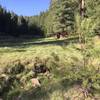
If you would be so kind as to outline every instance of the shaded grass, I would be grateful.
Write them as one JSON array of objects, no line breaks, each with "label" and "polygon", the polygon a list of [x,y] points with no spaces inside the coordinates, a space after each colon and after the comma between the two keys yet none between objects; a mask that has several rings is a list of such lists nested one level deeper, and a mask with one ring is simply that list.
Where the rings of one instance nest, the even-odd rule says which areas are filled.
[{"label": "shaded grass", "polygon": [[20,47],[18,46],[23,47],[25,47],[34,45],[38,46],[43,45],[62,45],[64,42],[69,43],[69,41],[73,43],[74,42],[79,42],[77,41],[78,37],[69,37],[65,39],[64,38],[58,39],[56,39],[52,37],[50,38],[46,38],[38,39],[24,40],[22,38],[22,42],[20,42],[20,40],[11,41],[9,42],[10,41],[6,42],[7,41],[0,42],[0,47]]}]

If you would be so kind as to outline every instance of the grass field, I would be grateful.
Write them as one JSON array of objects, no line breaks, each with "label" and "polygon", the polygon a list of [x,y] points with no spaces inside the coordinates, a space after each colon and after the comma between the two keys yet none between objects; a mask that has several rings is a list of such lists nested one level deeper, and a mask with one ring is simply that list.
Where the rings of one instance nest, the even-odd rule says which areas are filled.
[{"label": "grass field", "polygon": [[[8,43],[4,42],[2,43],[4,44],[0,44],[0,45],[4,45],[0,47],[0,66],[3,66],[1,67],[5,66],[5,64],[12,62],[20,59],[22,62],[31,61],[31,59],[34,59],[34,57],[38,57],[37,56],[41,58],[49,57],[54,53],[58,55],[59,56],[66,56],[67,59],[67,55],[71,54],[71,51],[74,56],[75,52],[77,53],[78,51],[73,50],[76,48],[71,47],[73,48],[69,47],[73,45],[66,41],[69,41],[69,38],[68,40],[66,39],[55,40],[55,38],[47,38],[43,39],[39,39],[36,41],[37,40],[33,40],[26,42],[18,43],[20,44],[16,43],[12,42],[13,43],[6,42]],[[5,62],[6,60],[6,63]]]},{"label": "grass field", "polygon": [[[54,38],[44,38],[46,39],[31,40],[26,42],[16,43],[9,43],[3,42],[3,44],[0,44],[0,70],[2,70],[4,68],[10,67],[15,65],[20,61],[22,65],[26,66],[24,67],[30,69],[34,67],[35,58],[38,57],[42,62],[47,61],[47,67],[49,67],[53,70],[51,70],[51,76],[54,78],[49,79],[47,78],[43,75],[37,76],[40,78],[41,82],[41,88],[38,88],[32,89],[32,87],[30,84],[30,80],[26,78],[31,74],[31,70],[25,74],[26,73],[22,73],[15,76],[19,76],[21,77],[20,80],[24,80],[27,82],[23,84],[23,89],[21,88],[22,86],[18,85],[20,87],[17,87],[8,93],[8,98],[14,98],[12,99],[7,99],[10,100],[15,100],[14,96],[15,94],[15,97],[20,93],[21,98],[22,96],[21,100],[64,100],[65,96],[67,95],[67,97],[66,97],[67,99],[69,94],[69,98],[74,98],[74,96],[77,96],[78,92],[80,93],[81,92],[74,90],[78,88],[78,86],[69,87],[71,83],[66,80],[67,74],[66,74],[68,70],[70,70],[71,66],[74,70],[74,68],[79,68],[83,67],[84,63],[84,55],[81,50],[80,45],[76,40],[77,39],[71,39],[73,38],[55,40]],[[98,70],[96,69],[100,68],[100,42],[99,38],[95,37],[90,41],[86,45],[88,53],[89,53],[88,66],[89,67],[95,66],[95,70]],[[90,98],[85,99],[87,100],[95,100]],[[96,95],[100,97],[97,92],[97,94]],[[74,76],[72,75],[72,77],[76,77]],[[80,98],[83,97],[82,95]],[[99,92],[100,94],[100,89]],[[78,99],[81,100],[83,99]]]},{"label": "grass field", "polygon": [[[38,39],[37,41],[33,39],[33,40],[27,42],[19,43],[21,44],[13,43],[8,43],[8,44],[7,46],[5,41],[3,44],[5,45],[0,47],[0,66],[5,66],[5,64],[18,60],[21,60],[23,63],[27,61],[31,61],[31,59],[34,59],[36,57],[44,58],[52,56],[53,53],[59,56],[60,56],[61,59],[65,59],[66,61],[66,59],[71,57],[75,57],[81,60],[83,60],[79,58],[82,58],[82,55],[79,49],[80,49],[80,44],[78,43],[73,43],[73,40],[67,39],[54,40],[56,39],[54,38],[47,38],[43,39]],[[99,57],[98,53],[99,55],[99,51],[100,45],[99,40],[98,40],[94,38],[94,42],[92,49],[89,49],[94,52],[92,56],[99,58],[97,57]],[[1,43],[0,45],[2,45]]]}]

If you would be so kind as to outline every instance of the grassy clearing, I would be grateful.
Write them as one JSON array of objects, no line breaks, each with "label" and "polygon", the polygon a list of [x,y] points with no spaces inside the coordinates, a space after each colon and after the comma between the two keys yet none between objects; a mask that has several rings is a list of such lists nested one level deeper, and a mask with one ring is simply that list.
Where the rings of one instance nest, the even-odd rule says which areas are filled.
[{"label": "grassy clearing", "polygon": [[[80,50],[77,49],[80,49],[80,45],[78,43],[76,44],[77,43],[64,44],[64,42],[62,42],[62,45],[51,44],[37,45],[27,45],[23,47],[23,44],[20,45],[22,46],[19,46],[15,47],[17,46],[11,47],[13,46],[9,47],[11,46],[7,47],[6,46],[4,47],[0,47],[0,66],[2,67],[8,64],[12,64],[10,63],[13,62],[17,60],[21,60],[22,63],[28,62],[32,63],[33,60],[34,62],[34,58],[37,57],[44,59],[45,58],[52,57],[54,55],[60,56],[59,57],[63,62],[61,63],[70,62],[71,62],[71,58],[76,58],[81,61],[82,59],[82,55]],[[94,46],[90,49],[87,50],[91,53],[91,57],[96,59],[100,59],[100,54],[99,56],[100,50],[99,38],[98,41],[95,37],[94,39],[94,45],[91,46]],[[38,41],[36,42],[53,41],[54,41],[54,38],[46,38],[46,39]],[[61,40],[56,40],[59,41]]]},{"label": "grassy clearing", "polygon": [[[65,59],[70,57],[71,55],[73,56],[77,56],[78,59],[78,56],[81,57],[78,51],[76,51],[74,47],[73,48],[71,44],[68,45],[64,44],[64,41],[67,41],[64,39],[56,40],[57,43],[58,41],[58,44],[55,44],[51,42],[53,41],[55,42],[55,39],[53,38],[46,38],[43,40],[41,39],[34,42],[33,41],[33,40],[30,42],[25,42],[27,45],[24,46],[23,43],[20,45],[18,46],[15,42],[14,45],[16,46],[10,46],[10,45],[8,42],[9,46],[6,46],[6,45],[2,47],[0,47],[0,66],[2,66],[2,67],[6,65],[4,64],[7,64],[17,60],[21,60],[22,63],[26,62],[30,62],[30,61],[34,60],[35,57],[44,58],[50,57],[54,54],[53,53],[59,56],[60,56],[61,59],[64,59],[65,62]],[[37,45],[31,44],[30,46],[30,43],[38,43],[39,41],[39,45]],[[46,43],[44,42],[50,42],[50,44],[43,44],[41,43]]]},{"label": "grassy clearing", "polygon": [[[86,80],[81,83],[85,86],[83,87],[87,87],[88,82],[88,78],[89,79],[93,78],[93,84],[97,89],[98,87],[98,93],[95,93],[95,95],[98,95],[100,92],[100,88],[98,84],[97,84],[99,81],[99,74],[94,72],[99,68],[100,68],[100,54],[99,56],[100,50],[100,41],[98,38],[98,44],[94,37],[93,40],[88,42],[87,47],[88,47],[87,50],[89,54],[89,58],[88,61],[87,66],[85,69],[81,69],[83,68],[83,57],[84,57],[80,49],[80,44],[76,43],[71,43],[71,42],[66,44],[66,42],[65,41],[57,40],[59,43],[59,41],[62,42],[62,45],[57,44],[53,44],[33,45],[27,45],[23,47],[21,44],[21,46],[7,47],[0,47],[0,69],[5,68],[11,67],[15,65],[20,61],[22,65],[26,66],[24,67],[30,69],[16,75],[16,77],[20,77],[20,81],[24,82],[23,86],[16,81],[14,82],[14,86],[12,90],[8,92],[7,98],[9,99],[7,100],[15,100],[19,95],[21,98],[21,100],[33,100],[34,97],[34,100],[63,100],[67,98],[73,98],[82,92],[76,90],[81,90],[81,87],[77,86],[79,85],[73,86],[72,84],[78,79]],[[47,64],[46,65],[52,69],[51,72],[51,74],[52,78],[50,79],[43,75],[40,75],[38,76],[41,81],[41,88],[33,88],[31,82],[30,84],[30,80],[32,73],[31,68],[35,67],[34,66],[35,58],[37,57],[43,61],[47,60]],[[54,39],[46,39],[41,42],[48,41],[54,41]],[[81,94],[79,100],[81,100],[83,96],[83,94]],[[89,96],[86,100],[92,100]],[[95,45],[91,45],[92,43]],[[11,75],[12,77],[12,72]],[[91,72],[92,70],[92,74]]]},{"label": "grassy clearing", "polygon": [[4,66],[6,65],[2,65],[6,62],[6,64],[12,62],[16,60],[21,60],[22,63],[23,61],[23,63],[27,61],[28,63],[28,61],[30,62],[33,58],[33,61],[35,57],[38,57],[44,59],[42,58],[47,58],[52,56],[54,54],[58,55],[60,59],[64,59],[62,60],[67,61],[67,57],[69,60],[71,56],[76,56],[77,58],[81,58],[81,53],[80,55],[79,51],[75,51],[75,49],[70,47],[70,45],[63,48],[64,47],[53,45],[46,45],[42,46],[34,46],[23,48],[4,48],[0,49],[0,56],[1,54],[0,59],[1,63],[0,61],[0,66]]}]

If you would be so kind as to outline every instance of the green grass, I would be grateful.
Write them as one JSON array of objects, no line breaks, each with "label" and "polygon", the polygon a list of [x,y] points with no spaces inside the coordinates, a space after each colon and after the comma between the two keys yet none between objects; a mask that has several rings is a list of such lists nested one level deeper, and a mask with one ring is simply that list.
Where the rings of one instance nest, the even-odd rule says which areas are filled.
[{"label": "green grass", "polygon": [[[65,39],[55,40],[55,38],[46,38],[44,39],[39,39],[36,41],[37,40],[32,40],[31,42],[29,41],[24,43],[24,42],[19,44],[19,46],[17,43],[13,43],[14,45],[13,47],[10,42],[9,44],[8,42],[8,46],[4,41],[4,46],[1,46],[0,49],[0,66],[3,66],[1,67],[5,66],[5,64],[12,62],[18,59],[19,60],[21,60],[23,62],[29,61],[29,62],[36,57],[42,58],[51,57],[52,54],[54,53],[63,58],[64,56],[65,58],[65,59],[72,54],[72,57],[75,53],[79,56],[80,56],[78,52],[78,51],[73,50],[76,48],[71,47],[70,48],[71,44],[68,45],[63,43],[68,40]],[[34,43],[40,43],[35,45],[34,44]],[[57,43],[54,42],[56,41]],[[46,42],[47,44],[44,43]],[[24,45],[25,44],[27,45]]]},{"label": "green grass", "polygon": [[[23,89],[20,88],[21,87],[19,83],[18,87],[19,85],[19,90],[15,85],[15,88],[11,90],[8,94],[9,98],[15,97],[20,94],[20,95],[22,98],[22,100],[33,100],[34,97],[34,100],[63,100],[65,94],[69,95],[69,97],[71,97],[71,93],[75,95],[77,95],[77,91],[74,89],[77,88],[72,86],[73,82],[77,80],[77,78],[81,78],[85,80],[86,80],[86,81],[83,81],[83,85],[87,86],[88,82],[87,84],[87,80],[85,79],[83,78],[87,77],[87,79],[92,77],[95,80],[93,81],[96,81],[95,78],[97,79],[99,74],[93,75],[95,74],[95,70],[97,70],[100,66],[99,67],[100,55],[98,54],[100,51],[100,43],[99,39],[97,44],[94,39],[91,43],[91,41],[89,41],[87,46],[88,46],[87,50],[89,53],[89,60],[87,64],[87,69],[83,70],[83,60],[84,55],[82,53],[80,49],[80,44],[75,42],[74,44],[71,39],[66,39],[56,40],[53,38],[45,38],[43,41],[42,39],[38,40],[25,42],[27,45],[23,45],[23,42],[22,44],[18,46],[15,42],[14,46],[10,46],[10,43],[8,47],[7,46],[3,47],[0,47],[0,68],[9,68],[15,65],[20,59],[21,65],[22,63],[25,67],[30,69],[29,71],[26,71],[17,75],[16,76],[16,77],[20,77],[20,80],[26,81],[23,86]],[[53,78],[49,79],[43,75],[39,75],[38,77],[40,78],[42,87],[34,89],[30,83],[30,77],[32,73],[31,71],[31,68],[33,68],[36,56],[37,57],[38,57],[40,61],[44,62],[44,61],[48,59],[47,63],[46,65],[52,69],[51,72],[52,77]],[[33,44],[29,45],[32,41],[32,43],[39,42],[39,45],[35,45]],[[93,86],[94,85],[99,88],[98,84],[95,83],[97,82],[94,82]],[[89,72],[92,70],[92,66],[96,68],[93,68],[94,72],[94,73]],[[56,41],[58,43],[57,44],[53,42],[53,44],[52,41]],[[49,44],[45,44],[45,42],[49,42]],[[92,45],[92,42],[94,42],[94,45]],[[85,70],[87,73],[84,74]],[[68,40],[70,42],[65,42]],[[91,46],[91,47],[89,46],[90,44]],[[84,76],[84,77],[82,76],[83,74]],[[16,84],[18,83],[13,83]]]},{"label": "green grass", "polygon": [[[68,40],[65,39],[64,41],[60,40],[57,40],[57,42],[59,42],[58,44],[50,43],[52,44],[46,44],[40,45],[43,43],[41,43],[38,45],[33,45],[35,44],[28,45],[31,42],[26,42],[27,46],[26,44],[25,46],[22,44],[18,46],[19,45],[15,46],[8,46],[0,47],[0,66],[3,66],[1,67],[5,66],[5,64],[18,60],[21,60],[22,64],[23,63],[27,61],[28,62],[29,60],[30,64],[32,59],[34,60],[35,57],[44,58],[52,57],[53,53],[54,54],[58,55],[60,59],[62,59],[63,62],[61,63],[65,62],[63,63],[67,62],[71,62],[71,58],[75,58],[75,57],[80,60],[82,60],[82,56],[81,52],[76,48],[80,48],[77,46],[81,46],[77,43],[71,43],[67,44],[64,42]],[[94,44],[93,48],[88,50],[90,51],[88,52],[90,52],[92,57],[94,56],[96,58],[100,58],[98,54],[99,54],[100,50],[100,45],[98,44]],[[30,41],[34,43],[37,42],[41,42],[39,41],[43,42],[45,41],[48,42],[55,41],[55,39],[53,38],[46,38],[43,40],[41,39],[34,42],[32,41]],[[61,41],[62,44],[59,45],[60,42]],[[69,42],[71,42],[70,40]],[[16,43],[14,44],[16,45]]]}]

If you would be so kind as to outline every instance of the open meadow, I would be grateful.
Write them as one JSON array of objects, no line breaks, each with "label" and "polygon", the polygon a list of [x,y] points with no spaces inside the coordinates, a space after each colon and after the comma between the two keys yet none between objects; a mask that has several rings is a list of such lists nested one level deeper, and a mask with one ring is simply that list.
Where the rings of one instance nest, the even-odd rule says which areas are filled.
[{"label": "open meadow", "polygon": [[[1,77],[3,76],[7,76],[9,80],[10,78],[14,80],[6,87],[6,82],[0,89],[2,90],[1,93],[3,93],[5,100],[15,100],[20,97],[21,99],[22,100],[57,100],[63,100],[67,98],[77,98],[78,94],[80,99],[85,97],[84,96],[85,95],[81,93],[81,86],[84,86],[83,90],[85,91],[84,89],[85,87],[89,88],[90,84],[94,89],[89,93],[86,95],[91,95],[84,98],[88,100],[92,100],[94,98],[100,98],[100,94],[99,96],[100,90],[99,82],[100,76],[100,47],[100,41],[98,37],[96,37],[87,43],[86,47],[85,47],[87,51],[86,53],[86,65],[84,68],[84,56],[85,54],[82,52],[80,44],[77,41],[79,40],[72,38],[67,38],[55,40],[54,38],[48,38],[36,40],[32,40],[28,42],[23,42],[18,44],[14,43],[10,43],[6,44],[5,41],[0,48],[0,73]],[[41,87],[35,88],[33,89],[31,81],[30,81],[33,75],[32,69],[34,68],[34,64],[36,61],[41,64],[49,68],[50,72],[48,76],[44,74],[38,74],[38,77],[41,82]],[[6,95],[5,87],[9,89],[10,87],[10,90]],[[89,80],[94,77],[94,80],[92,80],[92,84]],[[22,66],[25,68],[21,71]],[[77,88],[79,88],[79,91],[77,91]],[[91,93],[93,93],[94,97],[93,97]]]},{"label": "open meadow", "polygon": [[100,0],[28,0],[1,0],[0,3],[0,100],[100,100]]}]

